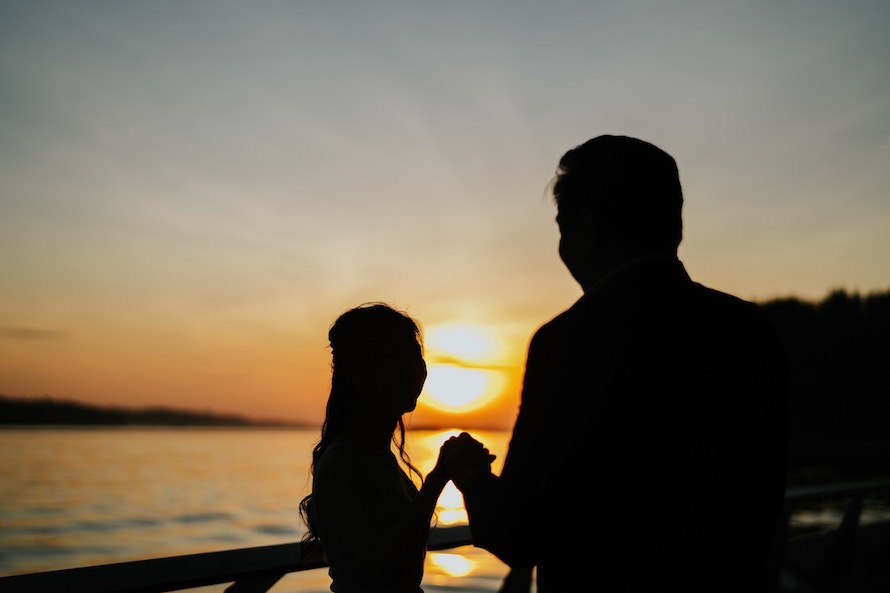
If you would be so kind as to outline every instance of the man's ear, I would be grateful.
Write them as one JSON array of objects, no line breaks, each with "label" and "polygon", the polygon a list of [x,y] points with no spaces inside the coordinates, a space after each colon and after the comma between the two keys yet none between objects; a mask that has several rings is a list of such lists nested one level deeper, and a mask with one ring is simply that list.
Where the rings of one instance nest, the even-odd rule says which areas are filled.
[{"label": "man's ear", "polygon": [[576,214],[575,219],[581,228],[587,231],[595,230],[595,224],[596,220],[591,211],[587,208],[580,208]]},{"label": "man's ear", "polygon": [[589,209],[585,208],[579,209],[574,218],[573,223],[576,227],[576,231],[580,237],[584,237],[587,243],[588,251],[591,252],[604,248],[608,239],[608,229],[602,229],[598,220]]}]

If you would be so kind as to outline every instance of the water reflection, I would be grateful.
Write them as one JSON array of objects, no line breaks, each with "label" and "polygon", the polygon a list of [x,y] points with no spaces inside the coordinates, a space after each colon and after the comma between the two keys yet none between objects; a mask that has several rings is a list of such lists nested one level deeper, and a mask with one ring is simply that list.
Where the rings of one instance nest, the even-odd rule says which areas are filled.
[{"label": "water reflection", "polygon": [[437,515],[438,519],[437,524],[445,526],[450,525],[463,524],[468,522],[467,514],[463,504],[463,499],[460,492],[453,483],[449,482],[444,489],[437,503]]},{"label": "water reflection", "polygon": [[[297,504],[309,487],[309,462],[319,430],[101,428],[59,429],[0,429],[0,572],[0,576],[298,541],[303,533]],[[444,556],[429,554],[427,564],[430,581],[442,578],[442,586],[454,587],[453,575],[469,571],[459,582],[465,590],[496,591],[505,567],[487,552],[465,545]],[[460,429],[409,431],[407,442],[412,460],[425,475],[432,469],[441,444]],[[436,525],[444,526],[466,523],[466,514],[460,492],[449,483],[438,501]],[[311,571],[287,578],[300,586],[277,585],[275,591],[326,591],[329,583],[326,571]],[[493,465],[498,472],[509,434],[495,431],[470,431],[499,457]]]},{"label": "water reflection", "polygon": [[428,556],[431,564],[437,567],[450,576],[457,577],[465,576],[471,573],[477,564],[460,554],[450,553],[432,553]]},{"label": "water reflection", "polygon": [[[13,574],[298,541],[303,531],[296,506],[308,488],[310,454],[319,430],[185,429],[108,428],[96,429],[68,429],[2,429],[0,438],[0,576]],[[424,588],[431,593],[442,590],[497,591],[506,572],[504,565],[485,550],[466,546],[428,554]],[[834,500],[807,503],[792,514],[792,532],[805,532],[838,527],[843,508]],[[461,429],[446,430],[410,430],[407,436],[408,451],[415,465],[426,475],[432,468],[442,443]],[[461,494],[449,483],[437,504],[437,525],[448,526],[467,522]],[[308,593],[328,591],[329,581],[325,570],[289,575],[274,591]],[[500,474],[510,435],[507,431],[469,430],[497,456],[492,466]],[[886,498],[864,500],[861,524],[890,520],[890,501]],[[520,522],[533,520],[532,516],[515,518]]]}]

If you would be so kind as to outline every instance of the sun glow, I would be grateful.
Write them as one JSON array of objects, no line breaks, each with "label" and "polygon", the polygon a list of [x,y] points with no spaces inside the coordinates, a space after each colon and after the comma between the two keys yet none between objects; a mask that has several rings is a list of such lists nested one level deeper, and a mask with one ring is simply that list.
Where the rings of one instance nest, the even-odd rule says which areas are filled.
[{"label": "sun glow", "polygon": [[426,331],[425,340],[427,352],[428,376],[424,389],[423,403],[441,411],[458,413],[477,409],[488,403],[499,394],[504,385],[503,371],[495,362],[502,351],[491,330],[479,326],[467,324],[449,324],[430,328]]},{"label": "sun glow", "polygon": [[472,561],[459,554],[449,553],[431,553],[430,558],[431,563],[450,576],[455,577],[465,576],[471,573],[475,567],[475,562]]},{"label": "sun glow", "polygon": [[441,351],[450,356],[471,360],[477,360],[491,358],[496,352],[497,347],[491,332],[475,325],[454,323],[433,327],[426,331],[425,337],[427,346]]}]

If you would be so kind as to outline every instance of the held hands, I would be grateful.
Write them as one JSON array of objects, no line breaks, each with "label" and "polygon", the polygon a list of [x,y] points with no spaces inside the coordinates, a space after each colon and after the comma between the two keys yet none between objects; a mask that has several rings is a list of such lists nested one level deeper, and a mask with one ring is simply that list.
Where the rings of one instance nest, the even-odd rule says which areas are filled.
[{"label": "held hands", "polygon": [[439,460],[436,466],[442,466],[448,478],[450,478],[460,490],[469,477],[478,473],[491,473],[491,462],[496,458],[481,442],[475,439],[468,432],[463,432],[459,435],[450,437],[440,448]]}]

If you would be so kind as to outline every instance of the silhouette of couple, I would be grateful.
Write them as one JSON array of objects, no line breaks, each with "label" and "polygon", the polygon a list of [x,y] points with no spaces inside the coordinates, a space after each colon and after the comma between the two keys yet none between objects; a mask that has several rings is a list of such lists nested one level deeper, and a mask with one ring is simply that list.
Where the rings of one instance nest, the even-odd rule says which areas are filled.
[{"label": "silhouette of couple", "polygon": [[299,507],[308,529],[306,540],[322,547],[335,593],[370,592],[420,593],[427,539],[437,499],[449,479],[462,492],[474,545],[490,551],[512,568],[503,588],[528,588],[533,569],[538,593],[597,590],[620,591],[749,592],[770,590],[770,548],[783,501],[786,468],[788,384],[786,359],[775,332],[756,305],[692,281],[676,253],[682,237],[682,192],[675,160],[660,148],[633,137],[602,135],[569,150],[561,157],[552,187],[560,233],[559,256],[584,292],[577,302],[538,329],[529,343],[520,405],[500,476],[491,473],[492,454],[466,432],[443,443],[435,466],[417,489],[407,472],[422,478],[405,453],[404,414],[413,410],[426,377],[420,330],[410,316],[379,302],[346,311],[331,327],[332,377],[324,424],[312,457],[312,490]]}]

